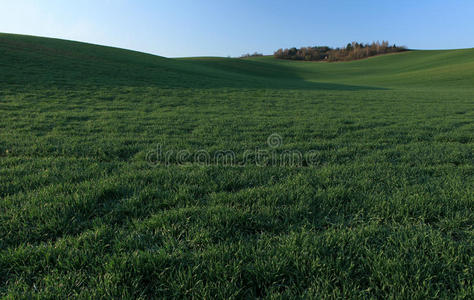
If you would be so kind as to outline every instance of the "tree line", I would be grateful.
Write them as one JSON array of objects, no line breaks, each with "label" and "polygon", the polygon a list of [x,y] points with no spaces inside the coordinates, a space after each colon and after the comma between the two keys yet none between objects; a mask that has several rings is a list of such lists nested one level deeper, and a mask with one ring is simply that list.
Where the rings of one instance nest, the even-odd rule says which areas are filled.
[{"label": "tree line", "polygon": [[241,55],[240,58],[258,57],[263,56],[263,54],[261,53],[255,52],[252,54],[249,53]]},{"label": "tree line", "polygon": [[331,48],[326,46],[306,47],[299,48],[280,49],[274,52],[274,57],[281,59],[283,59],[313,61],[345,61],[361,59],[381,54],[394,53],[408,50],[404,46],[390,45],[388,41],[384,41],[380,42],[378,41],[370,44],[366,44],[355,42],[350,43],[344,48]]}]

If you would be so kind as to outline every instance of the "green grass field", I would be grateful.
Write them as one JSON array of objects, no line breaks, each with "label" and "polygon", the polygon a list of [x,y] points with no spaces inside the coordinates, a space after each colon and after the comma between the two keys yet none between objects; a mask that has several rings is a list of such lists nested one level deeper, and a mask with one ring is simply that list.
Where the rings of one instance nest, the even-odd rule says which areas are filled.
[{"label": "green grass field", "polygon": [[[137,52],[67,41],[0,33],[0,295],[6,298],[119,298],[285,298],[472,299],[474,295],[474,189],[474,49],[443,51],[413,51],[342,63],[296,62],[265,57],[244,59],[216,58],[169,59]],[[256,149],[279,155],[290,151],[313,154],[311,163],[283,164],[258,159]],[[212,160],[205,163],[193,159],[193,154],[206,152],[212,157],[221,150],[231,150],[242,163],[225,165]],[[158,148],[192,155],[149,158]],[[281,137],[281,144],[271,148],[267,140],[270,135]]]}]

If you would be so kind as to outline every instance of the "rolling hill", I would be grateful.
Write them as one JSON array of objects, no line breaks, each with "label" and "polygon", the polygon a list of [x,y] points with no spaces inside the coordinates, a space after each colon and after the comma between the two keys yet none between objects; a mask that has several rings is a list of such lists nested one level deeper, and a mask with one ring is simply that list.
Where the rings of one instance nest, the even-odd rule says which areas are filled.
[{"label": "rolling hill", "polygon": [[[266,57],[242,59],[208,57],[172,59],[121,49],[41,37],[0,34],[0,255],[0,296],[7,298],[223,298],[230,299],[253,298],[435,298],[458,299],[473,298],[474,216],[473,209],[474,49],[431,51],[417,50],[349,62],[333,63],[287,61]],[[220,161],[222,153],[232,153],[227,162]]]},{"label": "rolling hill", "polygon": [[471,88],[474,77],[474,49],[434,51],[411,51],[403,53],[385,55],[357,61],[341,63],[313,63],[278,60],[271,57],[261,57],[244,59],[222,58],[196,58],[172,59],[120,49],[69,41],[16,35],[0,34],[3,73],[1,83],[24,85],[24,84],[79,85],[104,86],[110,85],[141,86],[152,84],[159,87],[241,87],[242,85],[273,88],[279,86],[297,87],[304,86],[317,88],[319,82],[337,84],[359,84],[380,87],[438,87]]}]

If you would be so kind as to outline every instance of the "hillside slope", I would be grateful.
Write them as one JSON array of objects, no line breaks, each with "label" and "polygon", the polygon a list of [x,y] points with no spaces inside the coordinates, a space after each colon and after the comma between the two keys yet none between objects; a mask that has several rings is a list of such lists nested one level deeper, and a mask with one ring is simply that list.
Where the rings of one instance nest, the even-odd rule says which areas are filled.
[{"label": "hillside slope", "polygon": [[0,65],[2,69],[0,76],[0,84],[31,85],[76,85],[105,86],[110,85],[202,88],[229,87],[301,88],[316,89],[326,88],[341,89],[379,87],[456,87],[471,88],[474,77],[474,49],[435,51],[416,51],[380,56],[357,61],[340,63],[323,63],[277,60],[272,57],[252,58],[248,59],[208,58],[169,59],[152,55],[120,49],[62,40],[6,34],[0,34]]},{"label": "hillside slope", "polygon": [[444,88],[448,87],[463,88],[471,88],[474,81],[474,48],[472,49],[450,50],[442,50],[430,51],[424,50],[410,51],[401,53],[384,55],[356,61],[337,63],[313,63],[276,60],[272,58],[259,58],[255,59],[278,65],[290,66],[303,78],[310,81],[330,81],[357,84],[366,84],[378,86],[403,88],[416,87],[431,88],[435,87]]},{"label": "hillside slope", "polygon": [[[215,65],[201,64],[191,60],[187,61],[171,59],[133,51],[64,40],[8,34],[0,34],[0,65],[2,69],[0,76],[0,84],[4,84],[19,86],[89,86],[93,87],[108,86],[150,86],[168,88],[208,88],[231,87],[291,87],[316,86],[298,79],[297,75],[284,66],[270,64],[258,62],[244,62],[237,59],[220,58]],[[245,73],[235,72],[232,65],[244,63],[244,68],[251,71]],[[229,67],[221,68],[222,64]]]}]

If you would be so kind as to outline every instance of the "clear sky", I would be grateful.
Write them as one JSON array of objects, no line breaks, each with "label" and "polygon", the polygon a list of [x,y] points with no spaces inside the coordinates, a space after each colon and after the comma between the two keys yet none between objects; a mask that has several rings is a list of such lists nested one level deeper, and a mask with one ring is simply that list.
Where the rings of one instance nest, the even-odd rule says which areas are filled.
[{"label": "clear sky", "polygon": [[238,56],[245,53],[257,51],[267,55],[280,48],[320,45],[343,46],[351,41],[368,42],[383,40],[417,49],[445,49],[474,47],[474,0],[405,0],[391,1],[369,0],[310,1],[272,0],[154,0],[0,0],[0,32],[27,34],[76,40],[131,49],[169,57],[196,56]]}]

